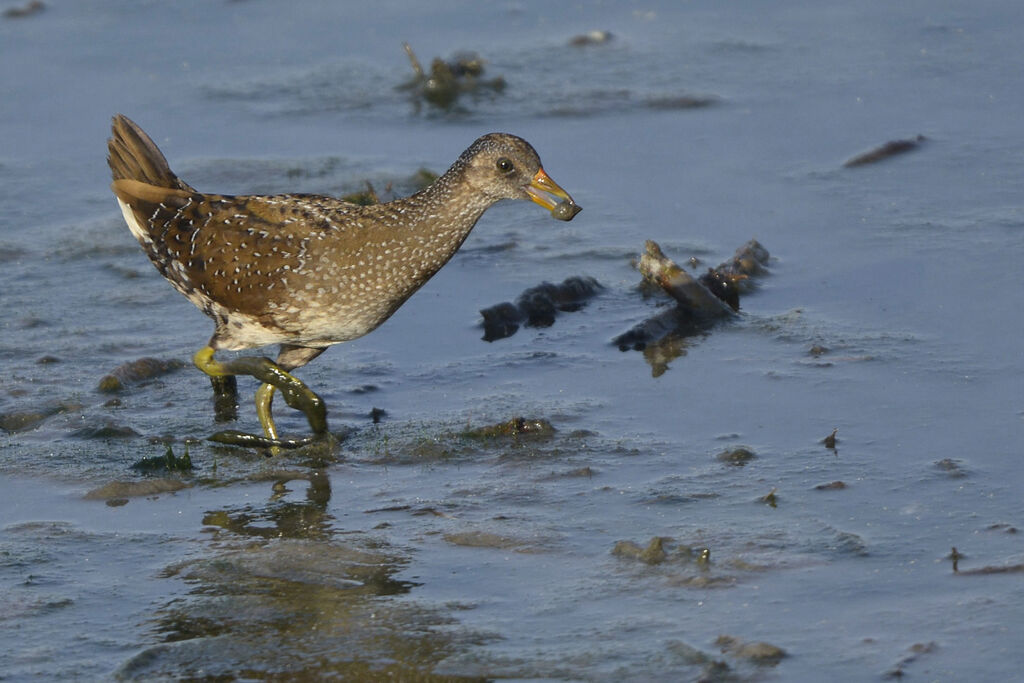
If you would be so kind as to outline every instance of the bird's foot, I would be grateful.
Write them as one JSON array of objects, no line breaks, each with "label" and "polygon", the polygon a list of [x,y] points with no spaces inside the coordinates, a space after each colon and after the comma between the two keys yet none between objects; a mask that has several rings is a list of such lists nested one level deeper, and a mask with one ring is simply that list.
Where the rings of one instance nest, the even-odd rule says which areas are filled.
[{"label": "bird's foot", "polygon": [[[265,357],[243,357],[221,364],[232,374],[244,374],[253,376],[272,388],[265,389],[261,388],[257,395],[257,409],[264,401],[268,408],[261,412],[261,420],[268,437],[273,437],[276,432],[269,411],[269,404],[273,386],[279,389],[286,403],[291,407],[302,411],[306,416],[314,436],[327,432],[326,406],[322,399],[301,381],[279,367],[276,363]],[[270,430],[264,418],[264,414],[269,422]]]},{"label": "bird's foot", "polygon": [[265,448],[270,450],[269,455],[274,456],[279,454],[282,449],[288,450],[300,448],[315,443],[323,437],[323,435],[313,435],[297,439],[289,438],[274,438],[233,430],[222,430],[208,437],[209,441],[230,445],[252,448]]},{"label": "bird's foot", "polygon": [[[302,382],[268,358],[262,357],[243,357],[224,362],[213,359],[215,350],[208,345],[194,355],[194,364],[210,377],[219,395],[227,395],[234,399],[233,388],[234,375],[250,375],[263,382],[256,395],[257,412],[264,431],[264,436],[232,430],[220,431],[209,438],[213,441],[240,446],[269,448],[273,456],[281,450],[299,448],[314,442],[328,434],[325,402]],[[313,434],[309,437],[298,439],[279,439],[270,408],[275,388],[280,390],[285,402],[290,406],[303,412],[306,416]]]},{"label": "bird's foot", "polygon": [[237,383],[234,375],[210,376],[211,383],[214,393],[214,413],[216,422],[228,422],[236,420],[238,415]]}]

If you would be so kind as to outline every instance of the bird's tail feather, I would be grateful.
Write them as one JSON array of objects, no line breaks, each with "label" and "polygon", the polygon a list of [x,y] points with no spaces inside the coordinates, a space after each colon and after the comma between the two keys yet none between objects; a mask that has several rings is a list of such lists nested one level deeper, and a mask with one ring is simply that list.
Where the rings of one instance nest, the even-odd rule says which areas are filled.
[{"label": "bird's tail feather", "polygon": [[125,179],[132,180],[159,187],[177,189],[194,192],[193,188],[176,176],[169,166],[164,156],[149,136],[131,120],[118,113],[112,120],[112,136],[108,142],[108,161],[114,181]]}]

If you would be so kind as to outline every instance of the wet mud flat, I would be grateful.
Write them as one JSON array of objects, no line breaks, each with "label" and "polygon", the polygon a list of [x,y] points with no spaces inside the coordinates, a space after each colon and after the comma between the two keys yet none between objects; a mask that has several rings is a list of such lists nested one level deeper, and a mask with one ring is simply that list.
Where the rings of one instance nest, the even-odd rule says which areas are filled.
[{"label": "wet mud flat", "polygon": [[[15,679],[299,678],[684,680],[1013,678],[1019,670],[1020,478],[1021,381],[1016,260],[1020,250],[1019,47],[1019,8],[1004,2],[970,18],[952,3],[697,8],[661,2],[646,8],[379,6],[369,13],[314,1],[286,20],[273,3],[210,3],[201,13],[163,3],[119,9],[116,20],[101,7],[17,2],[0,29],[12,57],[1,66],[15,107],[0,111],[0,288],[7,313],[0,322],[0,581],[6,596],[0,670]],[[208,322],[165,286],[129,237],[107,190],[102,145],[111,113],[122,110],[169,136],[158,141],[201,186],[224,192],[318,192],[366,204],[415,191],[478,134],[494,129],[525,135],[585,209],[569,225],[496,207],[447,268],[381,331],[328,352],[301,376],[325,391],[333,438],[279,456],[207,441],[216,430],[255,428],[249,399],[218,406],[189,356],[209,335]],[[772,252],[761,273],[700,279],[753,236]],[[635,268],[654,241],[671,276],[652,286]],[[489,306],[507,314],[490,342],[481,339]],[[303,415],[280,406],[277,417],[290,432],[305,429]],[[54,93],[76,94],[75,107],[54,107]]]}]

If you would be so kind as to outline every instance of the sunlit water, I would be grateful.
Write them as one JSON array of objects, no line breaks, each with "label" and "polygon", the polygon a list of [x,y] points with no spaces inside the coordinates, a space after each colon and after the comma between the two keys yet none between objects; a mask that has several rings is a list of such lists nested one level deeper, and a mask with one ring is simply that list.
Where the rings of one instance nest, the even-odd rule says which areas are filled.
[{"label": "sunlit water", "polygon": [[[1019,674],[1024,595],[1020,573],[964,574],[963,570],[1023,563],[1020,453],[1024,419],[1020,260],[1024,250],[1021,16],[1015,3],[789,3],[507,4],[376,3],[358,11],[327,3],[54,3],[36,16],[0,21],[0,292],[1,414],[8,428],[0,439],[0,678],[348,676],[681,679],[863,680],[902,673],[925,680],[1008,680]],[[334,431],[349,433],[334,454],[298,453],[274,459],[197,440],[217,430],[206,380],[189,366],[111,395],[96,390],[102,376],[143,356],[186,362],[211,334],[211,323],[160,278],[126,230],[109,190],[104,141],[114,112],[127,113],[152,135],[181,176],[200,189],[224,192],[346,192],[403,183],[420,167],[441,171],[482,132],[507,129],[532,141],[549,172],[585,209],[564,225],[529,203],[505,203],[489,211],[454,261],[375,334],[329,351],[299,373],[328,401]],[[671,304],[640,293],[632,260],[652,238],[677,262],[719,263],[752,236],[772,251],[771,271],[742,302],[743,317],[674,344],[658,366],[610,340]],[[477,312],[539,283],[578,274],[596,277],[606,288],[580,311],[561,314],[553,326],[485,343]],[[440,112],[394,88],[412,76],[400,42],[409,41],[422,61],[474,49],[508,85],[503,93],[463,97],[456,111]],[[550,420],[553,437],[478,440],[463,431],[520,416]],[[131,466],[189,441],[194,473],[148,477]],[[843,169],[843,161],[876,145],[922,134],[920,148],[874,165]],[[782,647],[786,658],[762,662],[722,649],[719,635]],[[660,564],[612,552],[620,540],[646,547],[653,537],[670,537]],[[253,430],[252,381],[242,380],[238,428]],[[614,34],[607,44],[570,47],[569,38],[597,28]],[[114,482],[146,483],[99,501],[85,495]],[[742,444],[757,456],[740,466],[717,458]],[[281,427],[301,433],[306,421],[280,407]],[[835,450],[820,442],[837,428]],[[955,575],[949,553],[964,553]]]}]

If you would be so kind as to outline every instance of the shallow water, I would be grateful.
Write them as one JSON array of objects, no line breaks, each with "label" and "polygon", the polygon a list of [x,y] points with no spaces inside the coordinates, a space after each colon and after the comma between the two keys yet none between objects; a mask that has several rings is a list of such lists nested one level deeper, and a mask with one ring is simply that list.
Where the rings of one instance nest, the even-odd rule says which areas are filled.
[{"label": "shallow water", "polygon": [[[1024,423],[1020,259],[1023,249],[1020,14],[1015,3],[843,3],[556,5],[527,2],[497,5],[376,3],[371,12],[309,1],[300,12],[269,2],[135,3],[76,2],[0,24],[0,290],[2,294],[0,431],[0,672],[7,679],[316,676],[518,678],[859,680],[903,673],[929,680],[1007,680],[1021,669],[1022,574],[963,575],[963,570],[1023,563],[1020,446]],[[107,395],[96,390],[102,376],[141,356],[186,362],[210,335],[210,322],[159,278],[127,231],[110,194],[104,155],[110,115],[120,110],[145,127],[188,183],[213,192],[350,192],[371,183],[404,191],[417,168],[441,171],[479,134],[506,129],[532,141],[549,172],[585,210],[570,224],[554,221],[534,205],[507,203],[490,209],[454,260],[379,331],[329,351],[299,373],[329,403],[332,428],[345,438],[335,452],[298,452],[274,459],[201,441],[216,429],[207,381],[189,366]],[[774,255],[738,320],[665,345],[663,357],[618,349],[610,340],[669,306],[667,298],[642,296],[631,262],[652,238],[677,262],[718,263],[753,236]],[[409,41],[422,61],[475,49],[507,83],[504,93],[464,96],[454,112],[416,106],[398,86],[412,76],[400,42]],[[484,343],[478,313],[540,282],[595,276],[606,288],[582,309],[499,341]],[[463,431],[520,416],[550,419],[554,436],[479,439]],[[189,441],[192,474],[146,475],[131,465]],[[920,148],[873,165],[843,169],[844,161],[885,141],[927,136]],[[780,646],[788,657],[759,663],[715,642],[722,635]],[[671,537],[660,564],[612,553],[619,540],[646,547],[653,537]],[[241,380],[238,429],[255,429],[251,382]],[[607,44],[572,48],[569,38],[598,27],[614,34]],[[742,444],[757,456],[738,466],[716,457]],[[282,429],[301,433],[305,419],[279,407]],[[836,450],[820,443],[837,428]],[[949,553],[964,553],[955,575]]]}]

